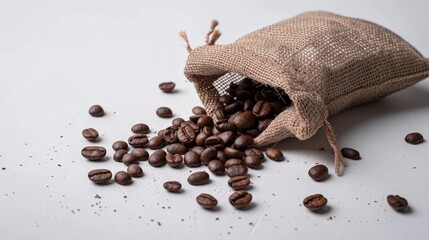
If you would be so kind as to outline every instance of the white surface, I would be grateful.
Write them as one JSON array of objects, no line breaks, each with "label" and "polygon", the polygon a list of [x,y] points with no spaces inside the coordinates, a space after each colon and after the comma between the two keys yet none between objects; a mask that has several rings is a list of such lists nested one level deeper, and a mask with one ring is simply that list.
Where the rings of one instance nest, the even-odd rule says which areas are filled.
[{"label": "white surface", "polygon": [[[326,164],[333,173],[332,156],[329,151],[317,151],[321,147],[330,148],[321,131],[309,141],[286,140],[279,145],[289,161],[264,163],[264,169],[250,172],[253,185],[254,207],[245,211],[234,210],[226,200],[232,191],[226,186],[227,177],[212,177],[212,184],[194,187],[185,183],[190,169],[152,168],[142,163],[146,175],[129,186],[116,185],[98,186],[87,180],[87,171],[96,168],[108,168],[115,172],[126,168],[113,160],[110,146],[115,140],[128,138],[133,123],[146,122],[154,130],[168,126],[170,121],[155,117],[155,109],[162,105],[171,106],[176,116],[188,117],[193,106],[201,104],[192,86],[182,74],[187,54],[183,42],[176,36],[179,30],[186,29],[193,47],[202,44],[211,18],[218,18],[223,35],[218,44],[229,43],[248,32],[308,10],[326,10],[373,21],[389,28],[411,43],[425,55],[429,57],[429,3],[425,1],[356,1],[348,5],[342,1],[167,1],[47,1],[0,1],[0,169],[0,204],[0,239],[194,239],[204,237],[208,239],[422,239],[428,236],[429,196],[428,192],[429,152],[428,142],[413,147],[402,140],[408,132],[419,131],[429,139],[429,80],[425,81],[377,102],[345,111],[331,119],[340,144],[358,149],[363,157],[360,161],[347,160],[348,165],[344,177],[333,176],[323,183],[316,183],[307,176],[307,170],[317,162]],[[97,163],[87,161],[80,156],[80,150],[89,143],[81,138],[81,129],[94,126],[102,135],[100,144],[108,149],[109,161]],[[312,193],[322,193],[329,199],[329,212],[313,214],[300,205],[303,198]],[[412,211],[406,214],[397,213],[388,206],[385,199],[388,194],[398,194],[408,198]],[[220,210],[212,212],[201,209],[195,202],[195,196],[202,192],[210,193],[219,199]],[[162,182],[171,179],[182,181],[185,191],[180,194],[167,193],[162,187]],[[158,82],[176,81],[178,92],[169,96],[157,90]],[[89,105],[100,103],[108,113],[104,118],[92,118],[87,113]]]}]

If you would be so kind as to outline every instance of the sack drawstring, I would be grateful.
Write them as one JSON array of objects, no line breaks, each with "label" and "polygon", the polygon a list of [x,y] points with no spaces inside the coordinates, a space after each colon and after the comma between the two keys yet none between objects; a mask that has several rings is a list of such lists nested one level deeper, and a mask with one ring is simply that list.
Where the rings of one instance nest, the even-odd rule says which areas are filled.
[{"label": "sack drawstring", "polygon": [[[216,28],[218,25],[219,24],[217,20],[212,20],[210,28],[205,37],[205,45],[208,46],[215,45],[216,41],[220,38],[221,34],[221,32],[217,29]],[[189,40],[185,31],[180,31],[179,34],[180,37],[184,40],[186,44],[186,48],[189,54],[192,50],[192,49],[190,45]]]},{"label": "sack drawstring", "polygon": [[337,176],[341,176],[343,172],[343,167],[347,166],[343,158],[335,137],[331,124],[326,120],[323,123],[323,125],[324,131],[328,141],[330,144],[334,152],[334,158],[335,172]]}]

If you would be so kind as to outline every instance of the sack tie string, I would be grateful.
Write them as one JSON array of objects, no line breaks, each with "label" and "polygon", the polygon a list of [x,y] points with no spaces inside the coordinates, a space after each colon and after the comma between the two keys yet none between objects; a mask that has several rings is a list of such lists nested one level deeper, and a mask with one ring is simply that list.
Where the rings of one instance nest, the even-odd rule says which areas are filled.
[{"label": "sack tie string", "polygon": [[323,129],[328,141],[332,148],[334,152],[334,158],[335,172],[337,176],[341,176],[343,173],[343,169],[346,165],[346,164],[343,158],[339,147],[336,140],[331,124],[326,120],[323,123]]},{"label": "sack tie string", "polygon": [[[212,20],[211,23],[210,28],[206,35],[205,36],[205,44],[206,46],[210,46],[215,45],[216,41],[220,38],[221,34],[221,32],[217,29],[216,28],[218,25],[219,24],[217,20]],[[180,31],[179,34],[179,36],[183,39],[186,44],[186,48],[189,54],[193,49],[190,45],[189,40],[185,31]]]}]

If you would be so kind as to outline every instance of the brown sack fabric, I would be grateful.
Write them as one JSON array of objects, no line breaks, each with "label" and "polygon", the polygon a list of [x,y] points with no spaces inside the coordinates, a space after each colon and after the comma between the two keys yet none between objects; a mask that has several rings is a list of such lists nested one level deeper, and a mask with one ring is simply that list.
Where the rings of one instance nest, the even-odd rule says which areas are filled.
[{"label": "brown sack fabric", "polygon": [[[339,175],[343,163],[331,128],[327,118],[349,107],[369,102],[380,98],[414,84],[429,76],[429,60],[424,58],[414,47],[392,32],[376,24],[363,20],[345,17],[327,12],[308,12],[252,32],[227,45],[213,45],[221,34],[213,26],[206,39],[206,45],[192,50],[188,44],[189,55],[185,68],[185,75],[194,85],[209,115],[214,116],[214,112],[221,106],[217,98],[223,94],[231,82],[237,82],[246,76],[266,85],[283,88],[292,100],[293,104],[276,117],[264,132],[255,139],[255,143],[260,146],[270,144],[292,136],[302,140],[311,138],[322,125],[336,154],[336,171]],[[182,31],[182,37],[187,38]]]}]

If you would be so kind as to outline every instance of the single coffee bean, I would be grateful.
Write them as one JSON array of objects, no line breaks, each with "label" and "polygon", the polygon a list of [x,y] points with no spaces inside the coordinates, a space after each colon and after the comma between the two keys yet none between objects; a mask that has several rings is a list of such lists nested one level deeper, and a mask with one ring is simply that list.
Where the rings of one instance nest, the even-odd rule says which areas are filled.
[{"label": "single coffee bean", "polygon": [[224,146],[229,145],[235,140],[235,134],[231,131],[227,131],[223,132],[217,135],[221,140],[222,138],[222,140],[224,144]]},{"label": "single coffee bean", "polygon": [[253,100],[247,99],[249,100],[245,100],[243,110],[246,111],[252,111],[254,107],[255,103]]},{"label": "single coffee bean", "polygon": [[122,162],[122,159],[124,155],[128,153],[127,150],[122,149],[117,151],[116,151],[113,156],[113,159],[118,162]]},{"label": "single coffee bean", "polygon": [[185,145],[178,143],[173,143],[175,144],[168,145],[166,151],[172,154],[178,154],[183,155],[188,151],[188,147],[185,146]]},{"label": "single coffee bean", "polygon": [[238,190],[244,190],[248,188],[250,184],[250,179],[246,176],[234,176],[236,177],[231,177],[228,181],[228,185],[232,188],[237,191]]},{"label": "single coffee bean", "polygon": [[207,165],[208,164],[210,160],[215,159],[217,155],[217,150],[209,147],[210,148],[207,148],[201,153],[200,158],[201,162],[205,165]]},{"label": "single coffee bean", "polygon": [[192,108],[192,113],[196,115],[200,115],[207,114],[205,109],[203,107],[199,106],[196,106]]},{"label": "single coffee bean", "polygon": [[250,149],[246,149],[244,153],[246,154],[244,155],[250,156],[254,155],[260,158],[261,160],[264,159],[264,155],[263,155],[262,151],[258,150],[260,149],[254,148],[248,148]]},{"label": "single coffee bean", "polygon": [[190,145],[195,141],[196,135],[196,134],[193,128],[189,125],[185,125],[185,126],[179,128],[177,132],[177,136],[179,141],[184,144],[186,145]]},{"label": "single coffee bean", "polygon": [[98,139],[99,135],[96,129],[92,128],[89,128],[82,130],[82,134],[84,138],[92,142],[96,141]]},{"label": "single coffee bean", "polygon": [[421,143],[424,141],[423,135],[417,132],[412,132],[414,133],[410,133],[406,135],[405,140],[406,142],[410,144],[415,144],[413,145]]},{"label": "single coffee bean", "polygon": [[175,168],[177,168],[181,166],[183,161],[183,159],[181,155],[179,154],[175,154],[167,153],[166,157],[166,161],[169,166]]},{"label": "single coffee bean", "polygon": [[250,111],[246,111],[239,114],[235,117],[233,121],[235,125],[236,125],[238,129],[248,129],[257,127],[258,123],[258,121],[255,115]]},{"label": "single coffee bean", "polygon": [[100,117],[104,115],[104,109],[99,105],[92,105],[89,109],[89,114],[94,117]]},{"label": "single coffee bean", "polygon": [[184,156],[184,162],[186,166],[191,167],[197,167],[201,166],[201,164],[200,155],[194,151],[188,151]]},{"label": "single coffee bean", "polygon": [[320,165],[313,166],[313,167],[309,169],[308,174],[313,180],[318,181],[322,181],[326,179],[329,175],[329,173],[328,168],[324,165],[318,164]]},{"label": "single coffee bean", "polygon": [[148,137],[144,134],[136,134],[134,135],[133,135],[128,138],[128,142],[132,147],[136,148],[140,148],[145,147],[148,142]]},{"label": "single coffee bean", "polygon": [[121,185],[128,185],[132,183],[132,178],[130,174],[124,171],[119,171],[114,175],[115,182]]},{"label": "single coffee bean", "polygon": [[153,150],[162,148],[165,144],[164,138],[159,136],[154,136],[156,137],[152,137],[147,144],[148,147]]},{"label": "single coffee bean", "polygon": [[350,159],[358,160],[362,157],[360,157],[360,153],[356,150],[352,148],[342,148],[341,151],[342,156]]},{"label": "single coffee bean", "polygon": [[128,144],[124,141],[120,140],[115,142],[112,144],[112,149],[115,151],[122,150],[120,149],[127,150],[128,150]]},{"label": "single coffee bean", "polygon": [[402,211],[406,209],[408,207],[408,203],[406,199],[398,195],[388,195],[387,197],[387,201],[390,206],[394,209],[398,211]]},{"label": "single coffee bean", "polygon": [[224,143],[222,139],[217,136],[209,136],[205,141],[205,146],[208,148],[213,148],[217,150],[220,150],[224,148]]},{"label": "single coffee bean", "polygon": [[141,148],[134,148],[131,152],[131,154],[135,155],[137,157],[138,161],[148,160],[149,156],[149,154],[145,149]]},{"label": "single coffee bean", "polygon": [[303,205],[307,208],[312,211],[318,211],[325,207],[327,204],[327,199],[321,194],[315,194],[305,198],[303,201]]},{"label": "single coffee bean", "polygon": [[163,137],[165,142],[168,144],[170,144],[177,143],[178,141],[177,130],[171,127],[168,128],[160,131],[158,135],[159,136]]},{"label": "single coffee bean", "polygon": [[244,153],[242,151],[228,147],[227,146],[224,150],[224,153],[227,159],[235,158],[240,159],[242,159],[244,157]]},{"label": "single coffee bean", "polygon": [[132,177],[142,177],[143,175],[143,171],[141,167],[139,165],[135,164],[132,164],[128,166],[127,169],[128,174]]},{"label": "single coffee bean", "polygon": [[161,90],[165,93],[169,93],[173,92],[173,91],[175,87],[175,83],[170,81],[171,82],[163,82],[159,84],[159,89]]},{"label": "single coffee bean", "polygon": [[239,89],[244,90],[251,90],[253,86],[253,80],[250,79],[250,78],[246,78],[241,81],[240,82],[238,86]]},{"label": "single coffee bean", "polygon": [[174,192],[175,193],[180,191],[182,186],[180,182],[176,181],[166,181],[168,182],[164,182],[163,186],[166,190],[170,192]]},{"label": "single coffee bean", "polygon": [[209,183],[210,179],[209,175],[207,172],[203,171],[197,171],[199,172],[195,172],[190,175],[187,180],[189,184],[194,185],[201,185]]},{"label": "single coffee bean", "polygon": [[224,163],[227,159],[225,155],[224,151],[217,151],[217,154],[216,159],[217,159]]},{"label": "single coffee bean", "polygon": [[227,115],[224,111],[223,109],[220,109],[216,110],[214,114],[215,114],[216,119],[219,120],[227,119]]},{"label": "single coffee bean", "polygon": [[233,148],[241,150],[244,150],[254,144],[254,138],[248,135],[240,135],[240,136],[236,138],[232,146]]},{"label": "single coffee bean", "polygon": [[132,132],[136,134],[148,134],[150,133],[150,129],[148,125],[143,123],[138,123],[134,125],[133,125],[131,129]]},{"label": "single coffee bean", "polygon": [[221,175],[225,174],[225,168],[223,162],[219,160],[215,159],[210,161],[209,161],[207,165],[209,170],[216,175]]},{"label": "single coffee bean", "polygon": [[229,197],[229,201],[232,206],[237,209],[241,209],[249,205],[252,200],[252,195],[249,193],[245,191],[237,191],[239,192],[235,192]]},{"label": "single coffee bean", "polygon": [[206,139],[210,136],[207,133],[201,132],[196,136],[195,143],[198,146],[205,146],[205,143]]},{"label": "single coffee bean", "polygon": [[122,159],[122,163],[123,163],[127,166],[131,165],[132,164],[137,164],[139,160],[137,156],[133,154],[129,153],[125,153],[127,154],[123,155]]},{"label": "single coffee bean", "polygon": [[223,112],[226,114],[232,114],[243,110],[243,103],[239,102],[234,102],[224,107]]},{"label": "single coffee bean", "polygon": [[255,116],[260,119],[264,119],[270,116],[272,112],[272,106],[268,101],[260,100],[254,106],[252,111]]},{"label": "single coffee bean", "polygon": [[255,138],[259,135],[259,130],[255,128],[254,129],[250,129],[244,130],[243,129],[242,134],[245,134]]},{"label": "single coffee bean", "polygon": [[234,101],[234,97],[230,95],[226,95],[228,94],[220,96],[218,100],[220,101],[218,102],[220,102],[227,105],[232,103]]},{"label": "single coffee bean", "polygon": [[226,169],[227,168],[228,168],[235,165],[244,165],[244,164],[243,160],[235,158],[231,158],[233,159],[228,159],[224,164]]},{"label": "single coffee bean", "polygon": [[201,128],[206,127],[204,126],[212,127],[214,126],[214,122],[212,118],[209,116],[205,115],[201,115],[197,122],[197,125]]},{"label": "single coffee bean", "polygon": [[166,153],[164,150],[160,149],[155,151],[149,156],[149,158],[148,162],[151,166],[155,167],[159,167],[163,166],[166,162]]},{"label": "single coffee bean", "polygon": [[276,148],[267,148],[266,150],[266,154],[269,159],[276,161],[283,161],[285,159],[283,154],[282,151]]},{"label": "single coffee bean", "polygon": [[173,116],[171,109],[167,107],[159,107],[156,111],[156,113],[159,117],[164,118],[169,118]]},{"label": "single coffee bean", "polygon": [[202,116],[200,115],[192,115],[194,116],[190,116],[189,119],[190,121],[196,124],[200,118]]},{"label": "single coffee bean", "polygon": [[205,149],[204,147],[200,146],[196,146],[190,149],[195,152],[196,152],[200,157],[202,153]]},{"label": "single coffee bean", "polygon": [[106,169],[97,169],[90,171],[88,174],[88,178],[93,182],[97,184],[102,184],[106,183],[112,178],[112,174],[110,170]]},{"label": "single coffee bean", "polygon": [[203,193],[196,197],[196,199],[197,203],[205,209],[211,209],[215,208],[218,202],[216,198],[209,194]]},{"label": "single coffee bean", "polygon": [[87,159],[93,161],[98,161],[103,159],[106,155],[106,150],[104,147],[98,146],[88,146],[84,148],[83,148],[81,152],[81,155]]},{"label": "single coffee bean", "polygon": [[244,157],[244,165],[248,167],[248,168],[255,169],[261,169],[262,167],[262,161],[258,156],[254,155],[249,155]]},{"label": "single coffee bean", "polygon": [[[234,123],[235,126],[234,120],[238,115],[242,113],[242,111],[238,111],[233,114],[231,115],[230,116],[228,119],[229,124],[230,123]],[[238,130],[238,125],[237,128]]]},{"label": "single coffee bean", "polygon": [[206,133],[208,136],[211,136],[213,131],[213,127],[208,126],[204,126],[201,130],[200,132]]},{"label": "single coffee bean", "polygon": [[219,132],[224,133],[222,132],[227,132],[229,131],[233,133],[237,132],[237,126],[232,122],[228,122],[225,118],[224,120],[218,121],[216,124],[216,128]]},{"label": "single coffee bean", "polygon": [[246,166],[242,165],[233,165],[235,166],[231,166],[226,169],[226,173],[228,177],[241,176],[247,175],[248,169]]},{"label": "single coffee bean", "polygon": [[184,122],[186,121],[182,118],[176,118],[172,120],[172,125],[175,127],[180,127],[180,125],[183,121]]}]

